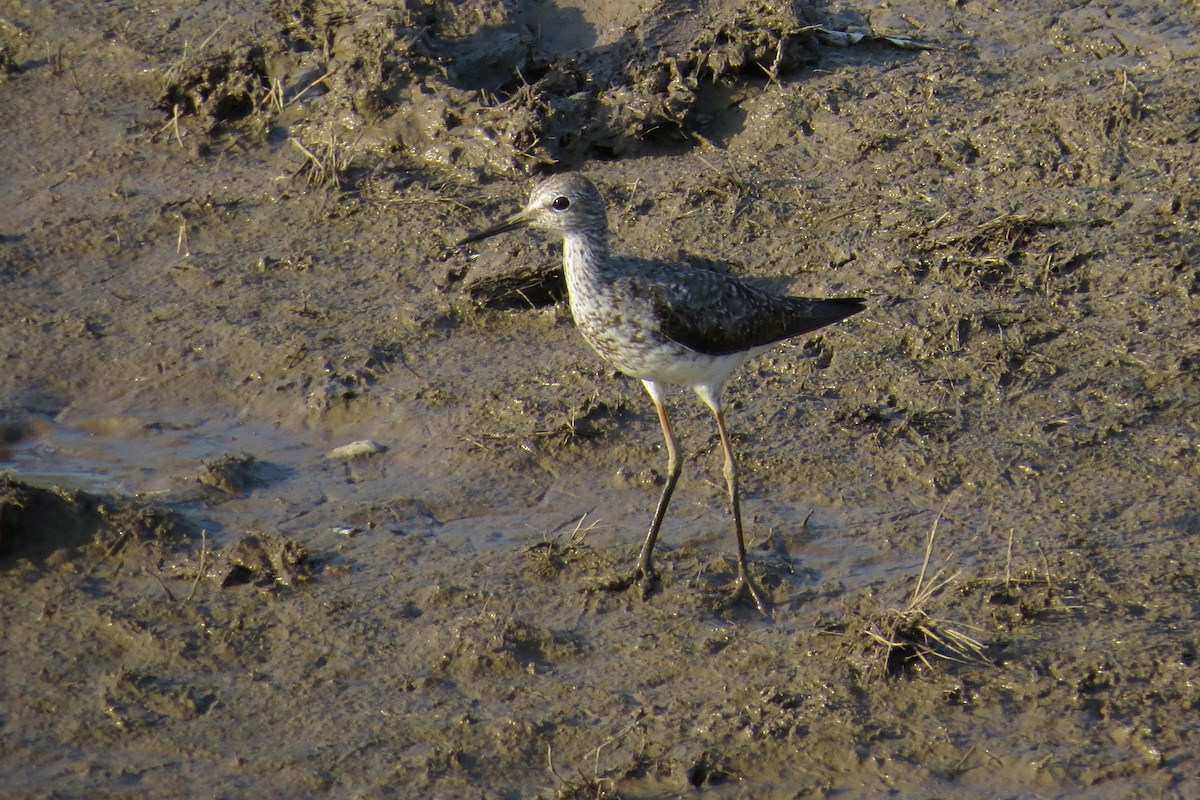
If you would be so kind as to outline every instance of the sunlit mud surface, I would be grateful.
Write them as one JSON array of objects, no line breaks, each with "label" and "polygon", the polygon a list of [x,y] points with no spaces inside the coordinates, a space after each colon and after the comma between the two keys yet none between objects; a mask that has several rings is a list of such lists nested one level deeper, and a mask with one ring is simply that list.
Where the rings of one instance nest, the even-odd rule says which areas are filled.
[{"label": "sunlit mud surface", "polygon": [[[18,797],[670,798],[921,797],[1187,798],[1200,796],[1197,548],[1200,486],[1200,49],[1196,8],[1169,2],[980,4],[901,0],[885,4],[372,2],[0,3],[0,723],[0,795]],[[726,387],[754,568],[773,604],[769,618],[727,599],[736,572],[718,440],[709,413],[682,391],[671,402],[687,460],[657,552],[663,588],[651,597],[593,590],[635,560],[667,467],[657,421],[642,387],[604,366],[573,329],[556,272],[557,245],[520,233],[459,252],[452,243],[521,206],[536,173],[583,170],[606,196],[617,250],[726,269],[782,292],[868,298],[864,314],[751,361]],[[878,39],[843,48],[815,27],[882,34],[936,46],[922,50]]]}]

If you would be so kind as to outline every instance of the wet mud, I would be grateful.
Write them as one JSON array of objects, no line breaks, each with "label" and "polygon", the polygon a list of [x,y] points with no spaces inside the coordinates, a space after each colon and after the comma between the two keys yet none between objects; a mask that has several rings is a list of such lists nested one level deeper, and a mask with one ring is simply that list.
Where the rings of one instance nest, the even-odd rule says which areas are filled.
[{"label": "wet mud", "polygon": [[[885,4],[369,2],[63,3],[0,2],[0,772],[0,795],[18,797],[668,798],[921,797],[1187,798],[1200,795],[1197,544],[1200,471],[1200,115],[1197,10],[1174,3]],[[649,598],[594,589],[634,560],[667,469],[656,416],[641,387],[601,363],[572,328],[553,243],[520,233],[462,252],[453,242],[520,207],[536,173],[584,170],[606,196],[617,250],[730,271],[781,292],[869,298],[864,314],[752,360],[726,387],[753,567],[772,605],[769,617],[727,599],[736,571],[717,434],[707,411],[682,391],[670,399],[686,462],[658,547],[661,590]],[[844,48],[836,31],[873,34]]]}]

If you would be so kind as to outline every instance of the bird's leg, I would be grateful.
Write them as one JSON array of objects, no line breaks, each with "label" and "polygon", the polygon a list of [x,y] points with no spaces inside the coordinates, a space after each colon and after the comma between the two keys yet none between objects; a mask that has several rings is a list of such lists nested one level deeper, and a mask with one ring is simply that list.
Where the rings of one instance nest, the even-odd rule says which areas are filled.
[{"label": "bird's leg", "polygon": [[653,549],[682,468],[682,463],[678,453],[678,443],[667,411],[663,402],[655,397],[655,403],[668,454],[668,475],[654,516],[639,557],[637,571],[648,581],[648,585],[643,587],[643,594],[647,593],[657,581],[657,575],[652,565]]},{"label": "bird's leg", "polygon": [[682,468],[677,439],[664,402],[664,393],[659,385],[650,381],[643,381],[655,404],[667,449],[668,459],[668,475],[649,530],[643,544],[636,568],[627,576],[619,576],[600,584],[600,588],[620,591],[640,582],[643,600],[649,596],[658,585],[658,576],[653,566],[652,559],[656,541]]},{"label": "bird's leg", "polygon": [[757,587],[749,571],[740,508],[735,462],[730,439],[722,410],[718,407],[714,409],[719,434],[724,452],[725,461],[723,470],[735,525],[737,544],[738,574],[735,587],[735,596],[747,593],[761,612],[766,613],[766,607],[761,590]]}]

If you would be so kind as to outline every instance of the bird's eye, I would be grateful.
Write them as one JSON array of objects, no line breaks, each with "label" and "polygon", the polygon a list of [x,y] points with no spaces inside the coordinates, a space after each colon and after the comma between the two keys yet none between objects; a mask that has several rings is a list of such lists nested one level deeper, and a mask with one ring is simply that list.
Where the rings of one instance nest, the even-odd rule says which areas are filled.
[{"label": "bird's eye", "polygon": [[566,196],[559,195],[553,200],[551,204],[554,209],[558,211],[564,211],[571,207],[571,200]]}]

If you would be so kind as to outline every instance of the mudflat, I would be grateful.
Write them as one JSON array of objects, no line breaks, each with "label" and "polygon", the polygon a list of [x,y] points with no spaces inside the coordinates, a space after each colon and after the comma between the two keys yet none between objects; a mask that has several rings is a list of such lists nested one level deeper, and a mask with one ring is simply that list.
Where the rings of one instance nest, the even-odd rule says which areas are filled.
[{"label": "mudflat", "polygon": [[[1186,798],[1200,796],[1200,600],[1195,552],[1200,525],[1200,51],[1197,8],[1170,2],[1084,3],[691,4],[307,1],[95,4],[0,2],[0,477],[0,795],[15,797],[659,798],[938,797]],[[736,570],[718,440],[708,411],[682,390],[669,399],[686,462],[656,553],[662,590],[648,598],[595,587],[633,562],[662,484],[666,458],[650,398],[587,349],[565,309],[556,245],[525,233],[457,251],[453,242],[522,206],[535,174],[581,170],[606,196],[616,252],[726,270],[780,293],[869,298],[863,314],[754,359],[727,386],[752,563],[771,611],[726,602]]]}]

